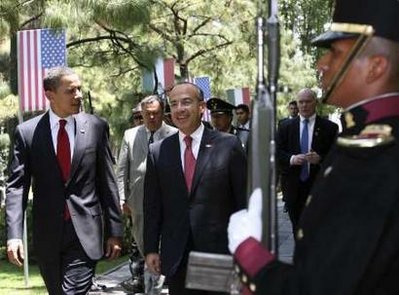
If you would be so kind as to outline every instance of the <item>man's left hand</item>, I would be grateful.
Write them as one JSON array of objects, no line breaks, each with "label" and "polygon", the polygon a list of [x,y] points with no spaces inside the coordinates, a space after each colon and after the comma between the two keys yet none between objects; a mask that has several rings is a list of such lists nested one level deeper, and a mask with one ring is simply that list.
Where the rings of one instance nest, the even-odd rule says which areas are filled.
[{"label": "man's left hand", "polygon": [[321,158],[316,152],[312,151],[310,151],[310,152],[306,154],[306,159],[309,163],[314,164],[318,164],[320,162]]},{"label": "man's left hand", "polygon": [[121,251],[122,247],[122,243],[121,238],[117,237],[109,237],[106,244],[106,251],[105,256],[110,260],[114,259],[120,256]]}]

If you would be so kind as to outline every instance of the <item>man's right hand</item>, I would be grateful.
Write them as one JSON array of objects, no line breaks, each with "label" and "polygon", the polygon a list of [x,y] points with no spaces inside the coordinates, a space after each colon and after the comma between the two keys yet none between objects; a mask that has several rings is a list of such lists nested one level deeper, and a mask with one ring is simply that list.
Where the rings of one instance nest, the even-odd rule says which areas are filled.
[{"label": "man's right hand", "polygon": [[290,162],[292,166],[293,165],[303,165],[306,161],[307,163],[306,155],[304,154],[296,154],[298,155],[293,155]]},{"label": "man's right hand", "polygon": [[161,263],[159,254],[157,253],[148,253],[145,258],[145,262],[147,266],[152,273],[160,275],[159,274],[161,273],[161,269],[160,267]]},{"label": "man's right hand", "polygon": [[24,253],[23,244],[21,239],[12,239],[7,241],[7,255],[10,262],[20,267],[23,265]]}]

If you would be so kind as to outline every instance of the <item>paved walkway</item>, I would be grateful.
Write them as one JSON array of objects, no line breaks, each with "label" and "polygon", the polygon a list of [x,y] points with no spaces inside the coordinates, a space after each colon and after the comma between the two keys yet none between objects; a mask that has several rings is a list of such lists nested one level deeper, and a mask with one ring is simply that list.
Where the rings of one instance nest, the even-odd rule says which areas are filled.
[{"label": "paved walkway", "polygon": [[[126,294],[133,295],[127,292],[121,287],[120,283],[130,279],[130,273],[128,264],[128,261],[103,274],[96,276],[96,283],[104,288],[100,291],[93,291],[88,294],[94,295],[109,294]],[[291,224],[287,213],[285,213],[283,209],[284,207],[283,203],[279,198],[278,205],[279,233],[279,258],[280,260],[288,263],[292,262],[292,258],[294,246],[294,242],[292,234]],[[167,288],[162,293],[167,295]]]}]

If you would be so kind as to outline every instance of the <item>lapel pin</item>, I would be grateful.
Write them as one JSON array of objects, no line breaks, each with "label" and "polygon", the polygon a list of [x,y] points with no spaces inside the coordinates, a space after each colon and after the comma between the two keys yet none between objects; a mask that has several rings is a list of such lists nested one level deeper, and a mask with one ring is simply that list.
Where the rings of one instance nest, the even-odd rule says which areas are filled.
[{"label": "lapel pin", "polygon": [[205,147],[209,148],[213,146],[211,144],[207,144],[206,143]]}]

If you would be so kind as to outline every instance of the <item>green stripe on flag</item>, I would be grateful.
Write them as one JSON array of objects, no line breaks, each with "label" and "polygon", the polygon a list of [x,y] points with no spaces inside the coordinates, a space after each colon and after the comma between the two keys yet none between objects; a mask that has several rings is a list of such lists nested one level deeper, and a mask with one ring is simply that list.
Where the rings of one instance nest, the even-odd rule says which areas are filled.
[{"label": "green stripe on flag", "polygon": [[235,105],[235,90],[233,89],[229,89],[226,91],[227,95],[227,100],[230,104]]}]

